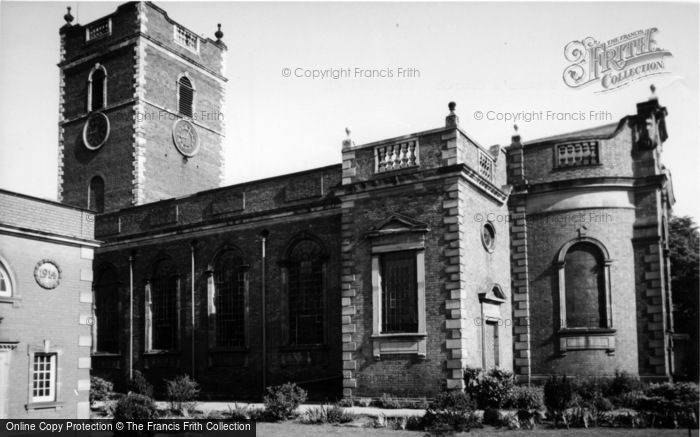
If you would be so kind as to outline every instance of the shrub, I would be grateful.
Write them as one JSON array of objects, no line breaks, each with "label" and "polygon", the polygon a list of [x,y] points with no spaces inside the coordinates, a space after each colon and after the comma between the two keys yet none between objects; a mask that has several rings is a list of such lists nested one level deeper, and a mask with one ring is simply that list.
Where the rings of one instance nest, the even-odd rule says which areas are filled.
[{"label": "shrub", "polygon": [[616,404],[621,407],[633,409],[638,409],[639,400],[645,396],[643,391],[638,390],[633,392],[625,393],[620,396],[616,398]]},{"label": "shrub", "polygon": [[477,387],[482,375],[482,370],[478,368],[466,367],[463,372],[465,385],[465,392],[471,392]]},{"label": "shrub", "polygon": [[338,401],[336,405],[343,407],[351,407],[355,405],[357,401],[355,398],[351,397],[346,397],[348,398],[343,398]]},{"label": "shrub", "polygon": [[198,383],[193,380],[187,375],[183,375],[171,380],[166,381],[166,388],[167,400],[170,402],[172,410],[182,411],[186,416],[189,410],[193,409],[196,404],[196,399],[200,391]]},{"label": "shrub", "polygon": [[352,422],[357,417],[353,414],[348,412],[343,408],[337,405],[334,405],[327,409],[327,419],[328,423],[335,424],[340,424]]},{"label": "shrub", "polygon": [[492,408],[502,408],[508,399],[514,386],[513,373],[499,369],[492,369],[478,381],[475,387],[477,404],[481,409]]},{"label": "shrub", "polygon": [[295,411],[299,405],[307,400],[307,392],[293,383],[287,383],[282,385],[267,388],[267,393],[264,398],[265,411],[271,419],[278,421],[294,417]]},{"label": "shrub", "polygon": [[372,401],[372,399],[370,398],[359,398],[357,401],[357,405],[363,407],[368,407],[371,405]]},{"label": "shrub", "polygon": [[498,410],[494,408],[488,408],[484,410],[483,421],[484,424],[496,426],[500,426],[500,415]]},{"label": "shrub", "polygon": [[544,405],[544,396],[542,387],[532,386],[514,386],[510,393],[506,405],[507,407],[516,409],[529,411],[542,409]]},{"label": "shrub", "polygon": [[114,411],[114,422],[123,422],[129,420],[151,420],[157,418],[157,411],[155,403],[152,398],[144,395],[134,393],[130,393],[118,399]]},{"label": "shrub", "polygon": [[94,405],[96,402],[109,400],[113,394],[113,386],[112,382],[106,380],[95,376],[91,376],[90,381],[90,389],[89,400],[91,405]]},{"label": "shrub", "polygon": [[240,421],[244,421],[249,419],[249,408],[246,406],[240,406],[236,402],[232,408],[229,404],[228,407],[228,412],[230,420]]},{"label": "shrub", "polygon": [[572,404],[573,398],[573,388],[571,383],[564,374],[560,379],[555,374],[544,384],[544,401],[546,406],[554,418],[554,425],[556,428],[561,418],[568,429],[568,419],[563,411]]},{"label": "shrub", "polygon": [[595,400],[595,401],[594,405],[596,410],[604,412],[611,411],[615,408],[613,402],[609,399],[605,397],[600,397]]},{"label": "shrub", "polygon": [[618,397],[626,393],[627,393],[642,389],[642,382],[637,378],[633,377],[626,372],[615,371],[615,377],[611,381],[603,394],[608,397]]},{"label": "shrub", "polygon": [[137,394],[143,395],[152,399],[153,395],[153,387],[146,379],[140,371],[134,370],[132,378],[128,381],[127,386],[128,391]]},{"label": "shrub", "polygon": [[468,394],[458,391],[452,391],[439,394],[427,410],[422,422],[425,429],[434,432],[454,432],[469,431],[471,428],[481,426],[473,412],[476,404],[472,398]]},{"label": "shrub", "polygon": [[698,400],[699,396],[697,385],[692,383],[664,383],[650,385],[645,391],[644,395],[637,400],[637,408],[645,413],[651,426],[657,425],[676,428],[681,427],[691,428],[697,426],[697,413],[699,404]]},{"label": "shrub", "polygon": [[376,406],[387,409],[397,409],[402,408],[401,402],[396,398],[388,394],[384,393],[376,402]]}]

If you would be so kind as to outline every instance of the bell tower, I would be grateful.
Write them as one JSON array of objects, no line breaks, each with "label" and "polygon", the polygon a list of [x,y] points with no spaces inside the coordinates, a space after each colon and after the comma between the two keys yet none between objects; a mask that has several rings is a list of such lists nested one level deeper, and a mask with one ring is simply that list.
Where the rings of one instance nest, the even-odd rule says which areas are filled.
[{"label": "bell tower", "polygon": [[222,147],[224,136],[225,55],[227,50],[220,23],[213,39],[203,37],[171,19],[164,10],[149,2],[131,2],[119,6],[115,12],[85,25],[75,24],[69,8],[64,18],[67,23],[60,29],[61,49],[60,71],[58,199],[64,203],[101,212],[138,205],[218,187],[223,177]]}]

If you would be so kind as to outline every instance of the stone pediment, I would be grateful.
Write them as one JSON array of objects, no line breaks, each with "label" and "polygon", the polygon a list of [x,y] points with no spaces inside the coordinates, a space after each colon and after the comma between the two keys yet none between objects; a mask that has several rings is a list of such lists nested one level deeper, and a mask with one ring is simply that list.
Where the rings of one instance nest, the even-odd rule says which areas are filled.
[{"label": "stone pediment", "polygon": [[415,232],[425,233],[431,230],[428,224],[417,220],[410,217],[399,214],[392,214],[392,215],[371,228],[366,234],[370,237],[384,236],[402,233]]}]

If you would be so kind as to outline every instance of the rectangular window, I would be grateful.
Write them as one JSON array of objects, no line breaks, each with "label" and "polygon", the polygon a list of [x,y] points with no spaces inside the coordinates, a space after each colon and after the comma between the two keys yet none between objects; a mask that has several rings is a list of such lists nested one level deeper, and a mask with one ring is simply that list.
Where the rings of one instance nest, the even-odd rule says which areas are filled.
[{"label": "rectangular window", "polygon": [[599,145],[598,141],[582,141],[573,143],[561,144],[556,145],[555,166],[559,168],[573,167],[599,164]]},{"label": "rectangular window", "polygon": [[484,325],[484,367],[486,370],[496,368],[499,366],[499,336],[498,323],[495,321],[487,321]]},{"label": "rectangular window", "polygon": [[230,268],[216,274],[216,316],[215,320],[216,338],[216,347],[241,347],[245,346],[245,291],[246,273],[237,268]]},{"label": "rectangular window", "polygon": [[152,350],[173,350],[177,348],[177,334],[178,330],[177,307],[177,277],[165,277],[153,281],[152,296]]},{"label": "rectangular window", "polygon": [[385,253],[381,257],[382,302],[381,329],[382,333],[418,333],[418,316],[416,258],[415,252],[411,251]]},{"label": "rectangular window", "polygon": [[33,361],[32,378],[32,402],[53,402],[56,398],[56,353],[35,353]]}]

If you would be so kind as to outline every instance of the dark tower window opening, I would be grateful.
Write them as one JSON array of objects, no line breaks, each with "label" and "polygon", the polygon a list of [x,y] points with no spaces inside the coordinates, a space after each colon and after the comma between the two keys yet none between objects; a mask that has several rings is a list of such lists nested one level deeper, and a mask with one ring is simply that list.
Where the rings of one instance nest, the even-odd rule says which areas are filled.
[{"label": "dark tower window opening", "polygon": [[88,196],[88,202],[87,209],[100,213],[104,211],[104,180],[100,176],[96,176],[91,179],[89,187]]},{"label": "dark tower window opening", "polygon": [[191,82],[189,78],[184,76],[179,79],[178,84],[178,110],[181,115],[188,117],[193,117],[193,99],[194,89]]},{"label": "dark tower window opening", "polygon": [[91,73],[89,79],[88,94],[89,92],[88,111],[91,111],[103,109],[106,105],[106,72],[104,67],[98,65]]}]

